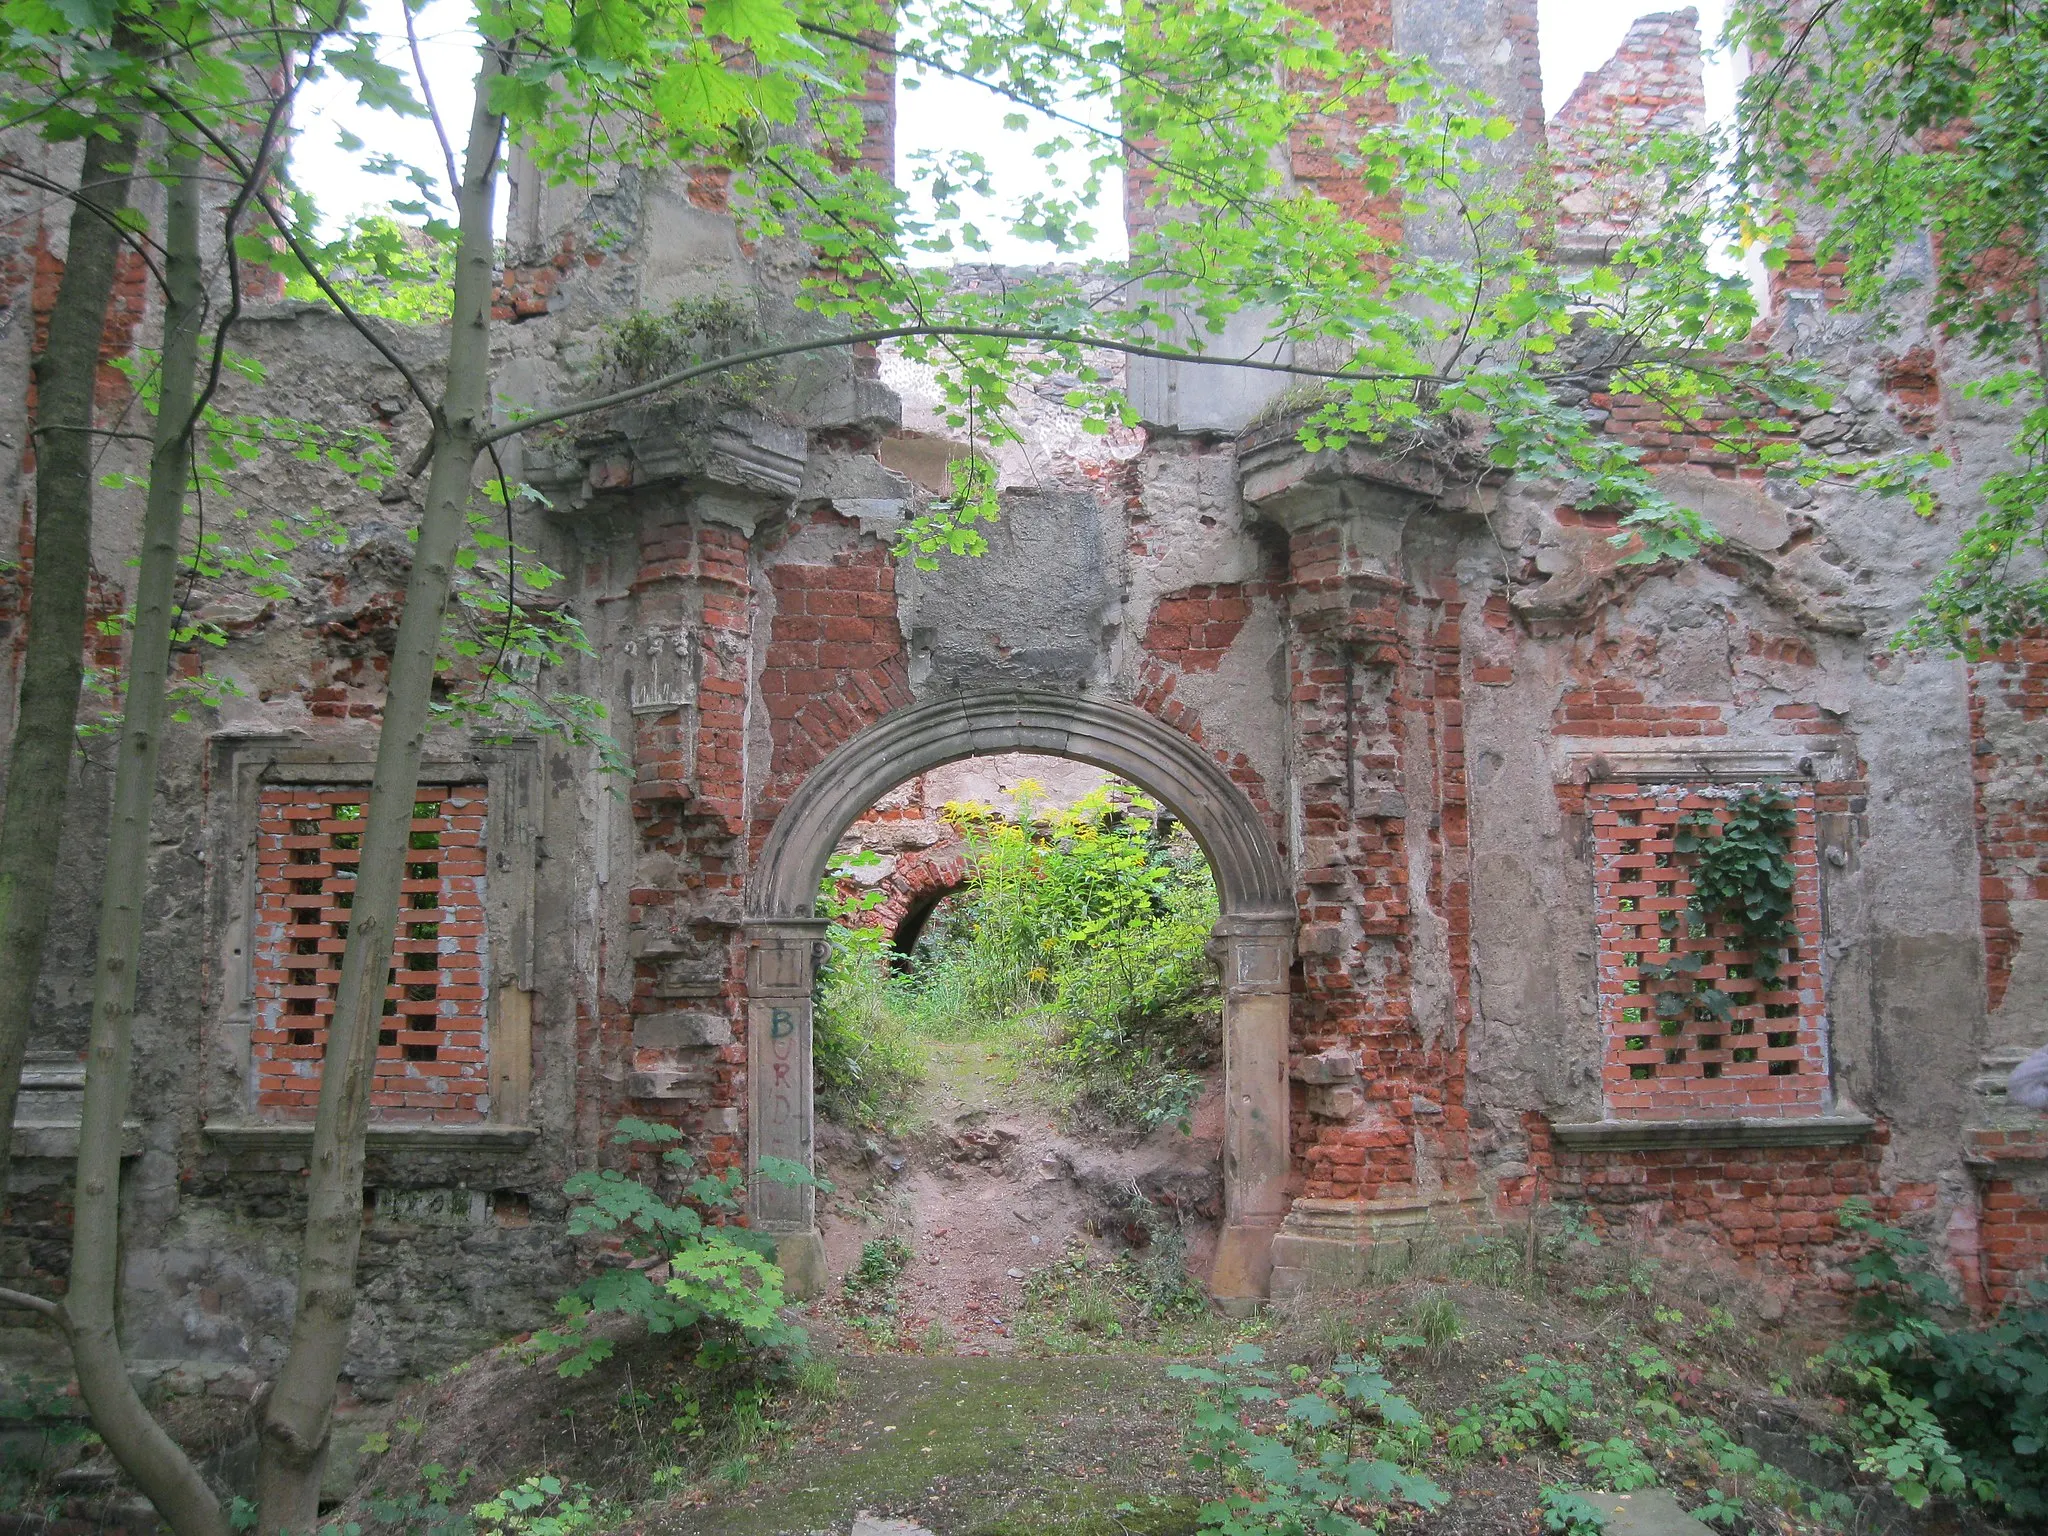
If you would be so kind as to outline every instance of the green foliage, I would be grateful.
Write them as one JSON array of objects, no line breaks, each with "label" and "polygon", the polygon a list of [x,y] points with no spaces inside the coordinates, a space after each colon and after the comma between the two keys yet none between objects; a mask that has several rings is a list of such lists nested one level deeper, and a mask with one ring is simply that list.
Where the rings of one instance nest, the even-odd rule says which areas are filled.
[{"label": "green foliage", "polygon": [[924,1028],[947,1033],[984,1031],[1018,1015],[1037,1015],[1051,1027],[1030,1050],[1039,1067],[1071,1088],[1078,1108],[1104,1120],[1147,1127],[1184,1116],[1221,1044],[1215,967],[1205,948],[1217,914],[1213,877],[1193,840],[1148,797],[1126,788],[1098,790],[1066,809],[1038,808],[1024,787],[1015,819],[1000,817],[984,807],[949,807],[964,833],[975,881],[910,978]]},{"label": "green foliage", "polygon": [[[395,1493],[374,1493],[364,1499],[364,1509],[376,1527],[407,1532],[409,1536],[473,1536],[474,1526],[467,1512],[456,1508],[460,1496],[475,1473],[468,1465],[452,1473],[442,1463],[430,1461],[419,1467],[417,1485]],[[323,1526],[320,1536],[356,1536],[356,1527]],[[256,1523],[257,1509],[251,1503],[247,1510],[250,1527]]]},{"label": "green foliage", "polygon": [[1575,1423],[1596,1413],[1592,1376],[1584,1366],[1559,1362],[1537,1353],[1524,1356],[1523,1369],[1500,1386],[1488,1426],[1490,1440],[1498,1454],[1519,1453],[1545,1440],[1567,1447],[1572,1443]]},{"label": "green foliage", "polygon": [[[598,347],[601,386],[608,389],[639,384],[697,362],[742,351],[759,340],[758,322],[751,308],[735,298],[720,296],[706,299],[679,298],[664,311],[634,311],[603,326]],[[763,365],[736,368],[711,378],[700,388],[712,403],[743,404],[763,393],[773,380]]]},{"label": "green foliage", "polygon": [[1202,1526],[1227,1536],[1307,1536],[1361,1536],[1375,1528],[1372,1512],[1403,1504],[1435,1510],[1449,1498],[1430,1478],[1403,1465],[1427,1426],[1410,1403],[1394,1391],[1377,1360],[1342,1358],[1320,1377],[1299,1365],[1284,1373],[1265,1366],[1263,1350],[1243,1344],[1222,1357],[1215,1368],[1176,1363],[1167,1373],[1200,1391],[1187,1441],[1194,1469],[1214,1474],[1226,1491],[1200,1509]]},{"label": "green foliage", "polygon": [[1697,854],[1692,870],[1694,891],[1689,903],[1690,913],[1697,923],[1730,922],[1738,929],[1738,948],[1754,953],[1760,978],[1776,976],[1787,949],[1797,943],[1793,896],[1795,873],[1791,860],[1791,842],[1796,826],[1793,808],[1776,785],[1740,793],[1728,801],[1721,816],[1709,811],[1692,812],[1681,821],[1674,837],[1674,852],[1681,856]]},{"label": "green foliage", "polygon": [[916,1038],[1019,1037],[1034,1064],[1068,1091],[1076,1109],[1098,1119],[1148,1127],[1184,1116],[1221,1047],[1215,967],[1205,950],[1217,914],[1213,879],[1196,843],[1153,800],[1123,785],[1096,791],[1065,810],[1041,807],[1026,782],[1014,818],[980,805],[950,805],[945,812],[963,834],[972,883],[934,915],[907,971],[896,971],[886,933],[859,920],[883,899],[852,877],[874,854],[837,855],[820,890],[819,911],[834,919],[813,1034],[822,1103],[838,1117],[869,1121],[901,1101],[919,1074]]},{"label": "green foliage", "polygon": [[2038,265],[2048,231],[2048,142],[2041,103],[2048,100],[2048,10],[2001,0],[1845,0],[1800,10],[1767,0],[1744,0],[1731,9],[1729,37],[1771,61],[1741,86],[1738,174],[1754,224],[1788,230],[1802,213],[1820,260],[1840,259],[1851,303],[1880,329],[1920,289],[1934,324],[1969,344],[1993,371],[1968,392],[2009,412],[2012,461],[1986,476],[1979,487],[1985,504],[1898,642],[1980,653],[2040,624],[2048,614],[2048,578],[2041,559],[2048,502],[2048,365],[2036,317]]},{"label": "green foliage", "polygon": [[[405,324],[437,324],[451,318],[455,231],[439,219],[408,224],[387,213],[368,213],[352,218],[335,239],[312,246],[310,266],[319,270],[357,313]],[[287,296],[305,303],[325,297],[306,265],[295,262],[286,284]]]},{"label": "green foliage", "polygon": [[1622,1492],[1653,1485],[1657,1480],[1657,1474],[1634,1441],[1624,1435],[1613,1435],[1604,1440],[1579,1442],[1574,1452],[1587,1467],[1598,1486],[1613,1491]]},{"label": "green foliage", "polygon": [[457,551],[451,600],[445,620],[431,712],[440,724],[467,727],[482,742],[522,735],[552,736],[594,750],[601,772],[624,777],[632,765],[605,726],[609,711],[600,699],[552,687],[548,675],[575,657],[595,654],[577,615],[554,589],[564,578],[513,537],[511,508],[520,497],[538,498],[530,488],[493,479],[485,495],[503,511],[473,510],[467,514],[467,538]]},{"label": "green foliage", "polygon": [[901,1239],[891,1234],[864,1241],[859,1262],[845,1277],[843,1287],[849,1295],[862,1293],[879,1294],[893,1290],[913,1257],[910,1247]]},{"label": "green foliage", "polygon": [[1668,909],[1658,914],[1661,960],[1645,955],[1638,971],[1654,997],[1653,1011],[1667,1033],[1675,1032],[1688,1008],[1748,1032],[1748,1019],[1733,1020],[1732,1010],[1740,998],[1692,976],[1719,944],[1710,936],[1715,925],[1732,925],[1736,931],[1728,946],[1753,955],[1753,973],[1762,986],[1776,983],[1786,955],[1798,942],[1793,900],[1796,875],[1790,854],[1796,823],[1793,808],[1774,784],[1730,797],[1721,811],[1696,810],[1680,819],[1673,834],[1673,854],[1691,860],[1692,889],[1684,913]]},{"label": "green foliage", "polygon": [[1541,1489],[1539,1500],[1544,1529],[1558,1536],[1599,1536],[1605,1531],[1607,1523],[1604,1513],[1576,1491],[1553,1485],[1546,1485]]},{"label": "green foliage", "polygon": [[598,1528],[600,1520],[589,1491],[580,1487],[568,1486],[551,1474],[539,1474],[474,1505],[470,1512],[476,1536],[577,1536]]},{"label": "green foliage", "polygon": [[1411,1305],[1407,1314],[1408,1325],[1427,1347],[1441,1350],[1457,1339],[1463,1331],[1463,1319],[1456,1304],[1446,1292],[1439,1290],[1430,1292]]},{"label": "green foliage", "polygon": [[[754,1352],[789,1347],[801,1342],[802,1333],[777,1317],[784,1300],[781,1271],[772,1263],[773,1239],[705,1218],[730,1217],[741,1209],[741,1181],[736,1169],[690,1177],[695,1159],[675,1144],[682,1136],[675,1128],[627,1118],[617,1124],[612,1141],[621,1148],[660,1147],[659,1161],[671,1182],[682,1182],[682,1199],[672,1204],[646,1182],[614,1168],[578,1172],[564,1184],[565,1193],[581,1202],[571,1209],[567,1230],[572,1236],[603,1235],[615,1242],[626,1263],[598,1270],[557,1303],[557,1326],[535,1334],[531,1347],[539,1354],[566,1352],[555,1368],[564,1377],[581,1376],[612,1355],[613,1341],[593,1331],[593,1324],[608,1312],[634,1319],[656,1334],[689,1330],[704,1347],[736,1341]],[[761,1175],[788,1182],[809,1178],[801,1169],[763,1166]],[[654,1270],[665,1263],[666,1278],[657,1280]]]},{"label": "green foliage", "polygon": [[860,886],[853,872],[880,862],[874,853],[834,854],[820,889],[818,912],[833,921],[827,932],[829,951],[821,971],[813,1022],[813,1056],[816,1094],[820,1111],[841,1123],[868,1125],[886,1121],[905,1104],[923,1072],[907,1015],[891,982],[891,949],[883,929],[857,920],[882,902],[881,891]]},{"label": "green foliage", "polygon": [[1906,1502],[1917,1508],[1933,1494],[1967,1495],[2023,1521],[2048,1517],[2048,1288],[2037,1285],[2028,1301],[2014,1301],[1988,1326],[1949,1326],[1941,1317],[1955,1302],[1945,1282],[1925,1268],[1926,1244],[1874,1219],[1867,1202],[1852,1200],[1842,1207],[1842,1225],[1868,1243],[1854,1264],[1857,1328],[1818,1359],[1853,1403],[1849,1427],[1860,1467],[1884,1476]]},{"label": "green foliage", "polygon": [[1051,1353],[1084,1353],[1134,1341],[1147,1341],[1155,1349],[1162,1339],[1181,1340],[1207,1322],[1207,1295],[1187,1272],[1185,1243],[1177,1229],[1159,1219],[1148,1207],[1139,1209],[1150,1235],[1144,1246],[1106,1261],[1081,1241],[1072,1240],[1058,1258],[1031,1271],[1025,1281],[1015,1330],[1020,1343]]}]

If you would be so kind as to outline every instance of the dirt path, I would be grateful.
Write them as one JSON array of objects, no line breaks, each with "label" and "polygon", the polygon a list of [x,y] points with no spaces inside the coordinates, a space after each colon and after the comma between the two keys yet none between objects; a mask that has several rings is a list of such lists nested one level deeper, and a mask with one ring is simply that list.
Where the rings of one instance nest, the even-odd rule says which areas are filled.
[{"label": "dirt path", "polygon": [[[1220,1143],[1220,1095],[1213,1090],[1195,1109],[1187,1133],[1168,1125],[1142,1139],[1081,1138],[1061,1132],[1045,1109],[1020,1088],[996,1047],[978,1042],[933,1042],[920,1102],[903,1134],[888,1141],[821,1137],[821,1149],[837,1193],[821,1202],[820,1226],[835,1283],[857,1269],[867,1240],[890,1235],[907,1244],[912,1257],[892,1300],[901,1334],[972,1355],[1010,1353],[1025,1277],[1078,1243],[1107,1258],[1143,1234],[1143,1205],[1186,1219],[1190,1270],[1204,1273],[1220,1189],[1216,1172]],[[845,1309],[841,1298],[832,1297],[819,1314]]]},{"label": "dirt path", "polygon": [[845,1363],[843,1413],[829,1415],[812,1437],[776,1459],[759,1486],[699,1509],[667,1509],[647,1529],[684,1536],[779,1536],[847,1531],[859,1515],[906,1518],[944,1536],[1177,1536],[1195,1531],[1194,1503],[1180,1449],[1181,1389],[1165,1377],[1165,1362],[1147,1359],[984,1359],[880,1356]]}]

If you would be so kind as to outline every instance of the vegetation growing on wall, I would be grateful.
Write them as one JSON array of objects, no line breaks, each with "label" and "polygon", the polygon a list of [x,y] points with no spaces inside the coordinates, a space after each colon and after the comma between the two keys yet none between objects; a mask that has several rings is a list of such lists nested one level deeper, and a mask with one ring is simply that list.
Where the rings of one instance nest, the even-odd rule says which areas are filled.
[{"label": "vegetation growing on wall", "polygon": [[825,911],[837,918],[814,1039],[820,1090],[829,1110],[872,1116],[915,1070],[917,1039],[1002,1041],[1074,1114],[1099,1123],[1146,1127],[1184,1116],[1221,1049],[1216,969],[1204,950],[1218,912],[1213,876],[1192,837],[1151,799],[1125,785],[1103,788],[1066,809],[1040,806],[1027,785],[1012,816],[978,805],[949,805],[946,814],[961,830],[974,880],[935,914],[906,970],[892,972],[886,934],[855,922],[881,899],[846,879],[855,866],[842,862],[828,878]]},{"label": "vegetation growing on wall", "polygon": [[[1922,303],[1950,344],[1973,352],[1983,374],[1960,391],[1978,402],[1972,413],[2005,423],[2010,455],[1983,454],[1978,511],[1898,641],[1984,654],[2048,619],[2048,348],[2041,307],[2041,257],[2048,234],[2048,135],[2043,134],[2042,102],[2048,99],[2048,9],[2001,0],[1945,0],[1938,4],[1843,0],[1809,6],[1742,0],[1730,9],[1729,38],[1762,62],[1740,87],[1736,210],[1779,266],[1792,239],[1804,238],[1818,266],[1837,261],[1848,301],[1882,335]],[[1949,457],[1932,449],[1921,456],[1934,469],[1948,469]]]},{"label": "vegetation growing on wall", "polygon": [[[1734,925],[1733,949],[1751,954],[1754,974],[1762,983],[1773,983],[1798,936],[1792,908],[1795,874],[1790,855],[1795,824],[1793,808],[1774,784],[1733,796],[1721,810],[1693,810],[1678,822],[1672,841],[1674,854],[1690,861],[1691,888],[1685,910],[1659,912],[1659,959],[1645,958],[1639,969],[1644,981],[1685,981],[1709,959],[1706,952],[1679,949],[1680,938],[1704,939],[1716,924]],[[1660,1021],[1676,1021],[1689,1006],[1703,1009],[1725,1023],[1739,998],[1718,987],[1697,982],[1689,989],[1657,991],[1655,1009]]]}]

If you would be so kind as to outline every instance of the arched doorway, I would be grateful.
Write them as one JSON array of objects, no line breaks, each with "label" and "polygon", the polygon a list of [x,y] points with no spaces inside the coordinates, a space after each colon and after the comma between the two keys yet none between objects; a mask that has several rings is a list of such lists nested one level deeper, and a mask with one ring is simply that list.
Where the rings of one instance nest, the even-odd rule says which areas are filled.
[{"label": "arched doorway", "polygon": [[1226,1222],[1209,1288],[1221,1300],[1263,1296],[1271,1267],[1270,1242],[1288,1206],[1288,976],[1296,919],[1287,869],[1264,823],[1238,785],[1199,747],[1150,715],[1128,705],[1024,691],[991,691],[936,700],[893,713],[836,750],[812,771],[772,827],[747,887],[750,1199],[755,1227],[775,1237],[794,1294],[812,1294],[826,1282],[812,1189],[754,1178],[764,1157],[813,1166],[812,993],[827,924],[814,907],[828,859],[844,829],[878,797],[914,774],[970,757],[1018,751],[1069,758],[1102,767],[1144,788],[1184,821],[1201,846],[1216,878],[1220,912],[1213,941],[1224,975],[1225,1123],[1223,1161]]}]

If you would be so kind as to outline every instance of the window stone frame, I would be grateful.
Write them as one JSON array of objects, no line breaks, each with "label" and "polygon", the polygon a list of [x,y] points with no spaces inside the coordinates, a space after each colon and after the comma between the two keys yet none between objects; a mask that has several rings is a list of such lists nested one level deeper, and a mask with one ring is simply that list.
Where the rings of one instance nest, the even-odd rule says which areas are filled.
[{"label": "window stone frame", "polygon": [[[375,771],[375,737],[365,735],[317,742],[297,733],[217,734],[210,743],[206,805],[208,972],[203,1005],[206,1056],[203,1133],[215,1145],[252,1147],[310,1140],[311,1126],[264,1119],[256,1110],[252,1042],[256,1011],[253,943],[259,874],[257,851],[261,792],[276,785],[369,788]],[[420,784],[484,784],[486,801],[484,902],[488,959],[485,1012],[490,1110],[488,1120],[441,1126],[431,1122],[372,1122],[371,1144],[522,1148],[538,1135],[530,1120],[531,1024],[542,787],[540,741],[517,737],[501,745],[432,750],[421,760]]]}]

